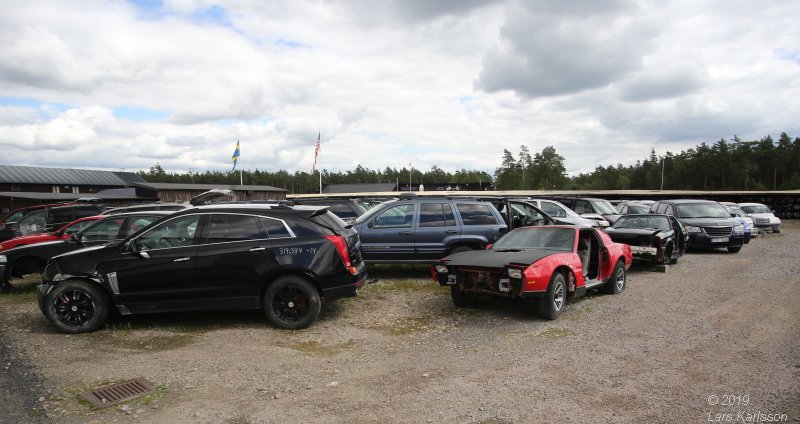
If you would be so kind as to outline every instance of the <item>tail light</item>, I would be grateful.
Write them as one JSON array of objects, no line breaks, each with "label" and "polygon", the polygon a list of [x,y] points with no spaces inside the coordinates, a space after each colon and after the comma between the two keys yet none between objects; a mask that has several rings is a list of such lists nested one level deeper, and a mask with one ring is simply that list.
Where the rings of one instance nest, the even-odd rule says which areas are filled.
[{"label": "tail light", "polygon": [[341,235],[328,235],[324,237],[333,243],[341,257],[344,265],[347,270],[353,275],[357,275],[358,271],[356,267],[352,265],[347,244],[343,236]]}]

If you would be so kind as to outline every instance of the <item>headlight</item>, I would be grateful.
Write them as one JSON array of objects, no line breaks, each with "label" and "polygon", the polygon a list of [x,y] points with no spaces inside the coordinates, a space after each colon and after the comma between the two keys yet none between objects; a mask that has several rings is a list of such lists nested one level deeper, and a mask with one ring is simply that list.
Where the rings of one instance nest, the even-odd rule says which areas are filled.
[{"label": "headlight", "polygon": [[776,217],[772,217],[774,218],[771,218],[772,223],[777,224],[781,224],[781,222],[780,218]]},{"label": "headlight", "polygon": [[737,234],[740,235],[744,233],[744,229],[743,225],[735,225],[733,228],[733,234]]},{"label": "headlight", "polygon": [[697,233],[701,232],[701,228],[696,226],[691,226],[687,225],[686,228],[687,232],[690,233]]},{"label": "headlight", "polygon": [[508,268],[508,274],[510,278],[519,279],[523,278],[522,277],[522,270],[518,268]]},{"label": "headlight", "polygon": [[446,266],[444,265],[435,265],[435,271],[438,273],[448,273],[448,270]]},{"label": "headlight", "polygon": [[598,222],[599,226],[604,227],[608,227],[610,225],[608,221],[604,220],[599,220]]},{"label": "headlight", "polygon": [[4,255],[0,255],[0,264],[3,264],[7,263],[7,257]]}]

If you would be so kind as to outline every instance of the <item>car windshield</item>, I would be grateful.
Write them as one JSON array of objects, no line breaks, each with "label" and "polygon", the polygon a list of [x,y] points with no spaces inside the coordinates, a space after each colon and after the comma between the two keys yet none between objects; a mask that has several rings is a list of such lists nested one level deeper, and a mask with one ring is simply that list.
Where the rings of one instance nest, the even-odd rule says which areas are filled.
[{"label": "car windshield", "polygon": [[621,217],[614,223],[613,228],[618,229],[646,229],[669,230],[670,228],[669,222],[667,217],[663,216],[633,215],[625,215]]},{"label": "car windshield", "polygon": [[367,221],[377,214],[383,210],[382,206],[386,204],[395,201],[386,201],[388,202],[383,202],[375,206],[368,210],[363,214],[354,221],[359,224]]},{"label": "car windshield", "polygon": [[767,206],[763,205],[750,205],[744,206],[745,205],[741,206],[741,208],[744,212],[748,214],[759,213],[772,213],[772,212]]},{"label": "car windshield", "polygon": [[730,216],[729,212],[721,205],[717,203],[691,203],[687,204],[681,204],[677,205],[677,215],[681,218],[729,218]]},{"label": "car windshield", "polygon": [[573,251],[576,230],[572,228],[533,227],[524,227],[513,230],[504,236],[493,245],[491,251],[515,251],[531,249],[549,249],[565,251]]},{"label": "car windshield", "polygon": [[599,214],[616,214],[618,213],[611,203],[606,200],[593,200],[592,202],[597,210]]}]

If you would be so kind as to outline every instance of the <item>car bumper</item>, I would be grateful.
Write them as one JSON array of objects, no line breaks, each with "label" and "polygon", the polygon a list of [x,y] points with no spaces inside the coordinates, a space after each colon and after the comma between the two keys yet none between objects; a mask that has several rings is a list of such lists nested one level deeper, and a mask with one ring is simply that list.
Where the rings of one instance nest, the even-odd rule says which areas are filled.
[{"label": "car bumper", "polygon": [[691,233],[689,243],[691,247],[720,248],[742,246],[744,243],[744,234],[716,237],[712,237],[705,234]]},{"label": "car bumper", "polygon": [[328,301],[340,298],[355,297],[360,289],[365,285],[367,275],[364,273],[364,277],[353,283],[335,287],[323,289],[321,290],[323,298]]},{"label": "car bumper", "polygon": [[55,286],[50,284],[39,284],[37,287],[37,303],[40,310],[45,315],[45,300],[47,296],[50,292]]},{"label": "car bumper", "polygon": [[654,256],[658,253],[658,248],[654,247],[646,247],[630,245],[632,255],[646,257]]}]

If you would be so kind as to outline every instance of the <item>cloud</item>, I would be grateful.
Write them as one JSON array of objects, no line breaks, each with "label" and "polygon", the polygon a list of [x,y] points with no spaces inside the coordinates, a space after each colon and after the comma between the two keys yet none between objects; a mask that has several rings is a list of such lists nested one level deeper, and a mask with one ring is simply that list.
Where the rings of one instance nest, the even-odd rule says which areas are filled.
[{"label": "cloud", "polygon": [[606,86],[640,69],[643,56],[652,50],[652,39],[656,34],[656,24],[641,15],[641,10],[622,2],[580,2],[558,5],[553,2],[534,2],[532,7],[509,6],[500,40],[486,55],[481,72],[475,82],[475,88],[489,92],[510,90],[525,98],[563,95]]},{"label": "cloud", "polygon": [[593,169],[599,162],[630,163],[647,156],[653,147],[659,152],[739,134],[745,140],[786,131],[793,137],[800,134],[800,107],[790,94],[800,89],[794,17],[800,15],[800,3],[786,2],[520,1],[516,0],[464,1],[320,1],[179,0],[120,2],[66,0],[10,3],[0,15],[0,136],[3,163],[112,169],[147,169],[157,161],[169,171],[229,170],[231,153],[239,137],[243,169],[309,171],[318,133],[323,138],[318,167],[334,171],[350,169],[353,162],[372,169],[401,168],[411,161],[416,169],[477,169],[494,172],[505,148],[515,152],[525,143],[533,154],[551,145],[566,159],[569,173]]}]

